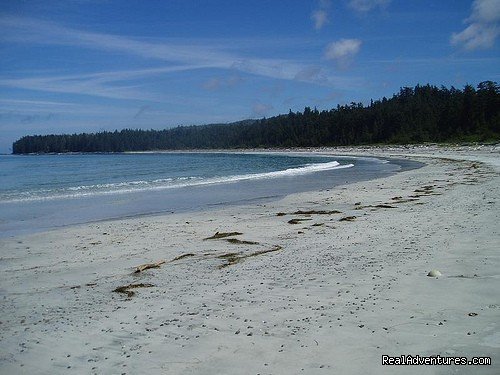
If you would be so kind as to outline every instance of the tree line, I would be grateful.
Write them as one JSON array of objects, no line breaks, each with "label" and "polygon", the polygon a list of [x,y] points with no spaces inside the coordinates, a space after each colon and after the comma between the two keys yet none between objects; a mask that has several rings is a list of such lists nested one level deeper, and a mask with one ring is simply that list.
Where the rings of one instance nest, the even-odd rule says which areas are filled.
[{"label": "tree line", "polygon": [[114,152],[168,150],[285,147],[342,146],[388,143],[397,144],[432,142],[468,142],[495,141],[500,139],[500,90],[496,82],[484,81],[475,88],[467,84],[462,90],[428,85],[402,88],[390,98],[384,97],[365,106],[361,103],[352,103],[327,110],[320,111],[306,107],[303,112],[295,112],[257,120],[248,120],[227,124],[218,124],[191,126],[183,126],[162,130],[125,129],[120,131],[76,134],[24,136],[13,143],[13,154],[38,153],[92,152]]}]

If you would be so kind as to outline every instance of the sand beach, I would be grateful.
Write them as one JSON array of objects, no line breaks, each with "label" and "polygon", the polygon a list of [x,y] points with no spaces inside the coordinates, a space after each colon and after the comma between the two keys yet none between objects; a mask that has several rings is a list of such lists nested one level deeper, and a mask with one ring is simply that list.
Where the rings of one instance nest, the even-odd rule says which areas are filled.
[{"label": "sand beach", "polygon": [[[41,233],[0,239],[0,374],[298,374],[500,374],[500,241],[499,226],[500,150],[499,146],[352,148],[304,150],[339,155],[362,155],[404,158],[424,162],[426,166],[384,178],[291,195],[272,202],[209,209],[201,212],[139,217],[72,226]],[[491,366],[382,366],[382,355],[492,357]],[[440,277],[428,277],[430,270],[439,270]]]}]

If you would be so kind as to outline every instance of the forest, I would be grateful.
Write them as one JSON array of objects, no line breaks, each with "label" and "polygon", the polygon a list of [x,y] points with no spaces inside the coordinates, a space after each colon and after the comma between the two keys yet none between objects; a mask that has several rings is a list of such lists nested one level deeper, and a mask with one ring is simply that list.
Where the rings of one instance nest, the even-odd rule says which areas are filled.
[{"label": "forest", "polygon": [[303,112],[295,112],[257,120],[246,120],[233,123],[190,126],[180,126],[163,130],[127,129],[111,132],[52,135],[32,135],[23,137],[13,143],[13,154],[84,152],[115,152],[169,150],[250,148],[274,148],[385,144],[405,144],[457,142],[487,142],[500,140],[500,91],[496,82],[483,81],[476,88],[468,84],[462,89],[420,85],[413,87],[404,87],[390,98],[372,100],[369,105],[354,102],[331,109],[319,111],[315,108],[306,107]]}]

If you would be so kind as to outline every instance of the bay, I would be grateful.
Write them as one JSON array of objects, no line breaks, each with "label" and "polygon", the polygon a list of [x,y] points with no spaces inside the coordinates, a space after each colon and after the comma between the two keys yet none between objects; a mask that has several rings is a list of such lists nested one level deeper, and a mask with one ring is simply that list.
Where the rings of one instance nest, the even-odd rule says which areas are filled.
[{"label": "bay", "polygon": [[330,188],[342,184],[385,176],[405,168],[413,168],[419,165],[403,161],[383,160],[372,158],[349,158],[318,154],[284,153],[188,152],[175,153],[92,154],[34,155],[21,156],[7,155],[0,156],[0,237],[45,230],[68,225],[141,215],[200,210],[218,206],[258,202],[279,198],[292,193]]}]

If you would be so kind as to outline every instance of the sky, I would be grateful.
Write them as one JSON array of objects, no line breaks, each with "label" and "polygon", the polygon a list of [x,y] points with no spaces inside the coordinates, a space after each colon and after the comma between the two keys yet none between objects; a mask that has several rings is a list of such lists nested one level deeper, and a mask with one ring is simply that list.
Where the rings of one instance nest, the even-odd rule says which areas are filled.
[{"label": "sky", "polygon": [[499,82],[500,0],[417,0],[147,0],[1,0],[0,5],[0,153],[11,153],[12,142],[24,135],[90,132],[128,128],[161,129],[175,126],[230,122],[250,118],[263,118],[291,111],[302,111],[305,106],[327,109],[353,102],[369,103],[370,99],[390,97],[402,87],[423,84],[461,88],[487,80]]}]

